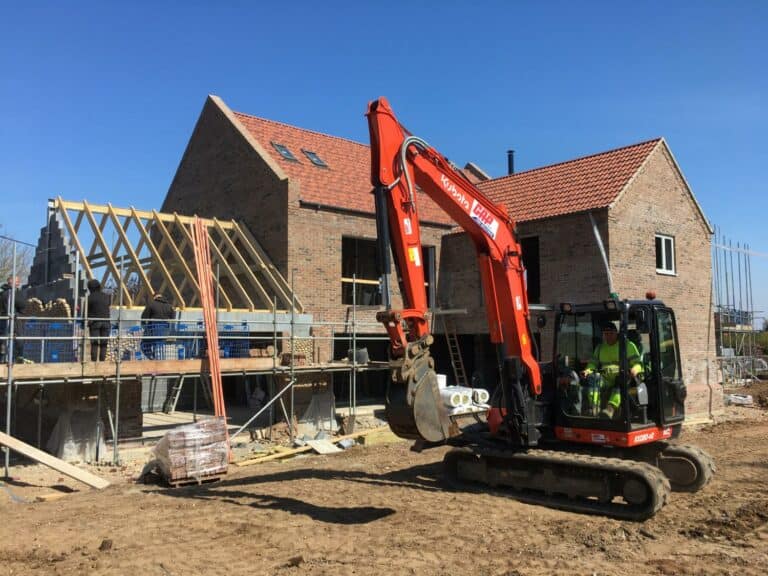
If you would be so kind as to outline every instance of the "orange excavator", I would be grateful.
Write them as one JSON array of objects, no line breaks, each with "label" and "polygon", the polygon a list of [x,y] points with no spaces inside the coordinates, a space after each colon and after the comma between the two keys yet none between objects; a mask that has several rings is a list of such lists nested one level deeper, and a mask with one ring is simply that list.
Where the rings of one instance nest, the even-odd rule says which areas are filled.
[{"label": "orange excavator", "polygon": [[[685,385],[682,376],[674,313],[651,293],[646,300],[621,300],[614,295],[596,304],[563,303],[558,306],[552,363],[539,363],[533,342],[521,249],[515,224],[505,209],[489,200],[444,157],[423,140],[410,134],[399,122],[384,97],[369,103],[367,113],[372,154],[371,177],[375,199],[379,262],[381,266],[385,309],[376,315],[390,337],[389,360],[391,375],[386,398],[386,415],[393,433],[414,441],[417,450],[448,444],[454,447],[444,458],[444,471],[450,482],[484,484],[511,490],[517,499],[569,510],[641,521],[660,511],[672,490],[695,492],[708,483],[715,469],[712,458],[697,447],[670,442],[679,436],[684,418]],[[435,373],[420,237],[417,186],[466,231],[475,246],[491,341],[498,349],[498,382],[488,402],[457,406],[446,401],[453,387],[442,388]],[[603,371],[589,363],[608,323],[618,342],[618,357]],[[393,310],[388,282],[391,270],[390,251],[394,258],[404,306]],[[612,410],[602,409],[609,397]]]}]

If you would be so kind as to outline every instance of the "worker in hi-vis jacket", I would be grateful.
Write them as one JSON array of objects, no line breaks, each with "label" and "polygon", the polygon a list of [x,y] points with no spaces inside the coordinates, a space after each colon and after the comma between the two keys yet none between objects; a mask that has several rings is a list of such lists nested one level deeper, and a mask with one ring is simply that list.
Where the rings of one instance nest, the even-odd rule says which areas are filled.
[{"label": "worker in hi-vis jacket", "polygon": [[[599,371],[601,377],[601,386],[599,392],[601,398],[608,394],[607,403],[600,413],[601,417],[612,418],[619,412],[621,404],[621,396],[620,391],[616,384],[616,377],[619,371],[619,351],[618,334],[616,326],[612,321],[605,321],[601,325],[603,340],[595,349],[590,360],[582,374],[585,377],[594,372]],[[631,376],[635,377],[643,372],[641,357],[637,347],[632,341],[626,339],[626,354]]]}]

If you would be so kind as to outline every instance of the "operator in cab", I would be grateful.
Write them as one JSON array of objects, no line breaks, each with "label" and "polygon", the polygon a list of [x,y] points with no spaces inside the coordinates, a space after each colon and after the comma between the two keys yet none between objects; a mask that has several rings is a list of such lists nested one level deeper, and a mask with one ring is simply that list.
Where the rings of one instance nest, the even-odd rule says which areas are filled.
[{"label": "operator in cab", "polygon": [[[591,359],[581,375],[585,377],[594,372],[598,371],[602,377],[600,393],[602,399],[608,394],[607,403],[600,413],[602,417],[610,419],[619,413],[621,404],[621,394],[616,382],[616,377],[620,369],[618,334],[616,325],[610,321],[603,321],[601,325],[603,340],[595,349]],[[643,372],[640,354],[635,344],[631,340],[626,340],[626,354],[631,376],[635,377]]]}]

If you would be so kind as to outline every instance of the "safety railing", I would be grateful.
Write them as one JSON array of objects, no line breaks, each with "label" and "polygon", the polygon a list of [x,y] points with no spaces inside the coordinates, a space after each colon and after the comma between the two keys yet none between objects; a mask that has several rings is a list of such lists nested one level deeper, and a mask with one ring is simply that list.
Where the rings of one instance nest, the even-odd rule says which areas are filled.
[{"label": "safety railing", "polygon": [[717,358],[723,377],[723,384],[726,386],[737,386],[746,384],[756,380],[764,380],[768,379],[768,356],[722,356]]},{"label": "safety railing", "polygon": [[[0,362],[7,363],[11,333],[7,325],[14,321],[13,340],[13,363],[47,364],[52,363],[100,361],[182,360],[208,357],[208,349],[204,320],[184,319],[150,320],[75,318],[20,317],[0,317]],[[219,358],[271,357],[286,354],[301,356],[303,350],[317,350],[323,342],[346,342],[351,350],[354,346],[355,335],[349,321],[311,322],[296,320],[291,323],[292,330],[276,330],[274,326],[288,324],[285,320],[242,320],[217,323],[219,342]],[[367,322],[356,322],[355,332],[366,332],[366,339],[388,340],[379,323]],[[307,361],[333,361],[330,353],[324,358],[306,358]],[[103,335],[96,324],[106,325],[107,331]],[[99,347],[104,347],[103,359],[98,353]],[[338,347],[331,345],[323,348],[330,351]]]}]

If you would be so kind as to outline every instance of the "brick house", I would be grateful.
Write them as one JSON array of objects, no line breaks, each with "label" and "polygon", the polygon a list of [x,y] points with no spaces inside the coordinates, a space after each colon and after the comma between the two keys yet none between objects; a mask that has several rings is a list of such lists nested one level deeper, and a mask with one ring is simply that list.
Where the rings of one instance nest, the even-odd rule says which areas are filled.
[{"label": "brick house", "polygon": [[[708,306],[711,280],[710,245],[712,231],[664,140],[660,139],[492,180],[473,163],[466,166],[463,173],[494,201],[505,204],[518,223],[529,273],[529,291],[532,302],[589,301],[602,300],[608,292],[608,281],[587,214],[592,213],[606,246],[615,288],[622,298],[641,298],[650,288],[676,310],[684,364],[689,385],[689,412],[700,415],[719,410],[722,404],[713,367],[715,351]],[[374,318],[380,299],[375,261],[375,218],[369,177],[370,153],[368,145],[232,111],[216,96],[208,96],[161,210],[244,221],[281,273],[294,282],[296,293],[316,323],[336,323],[313,328],[315,336],[347,335],[350,327],[353,273],[356,278],[357,321],[367,323],[357,331],[375,359],[385,359],[386,343]],[[489,344],[473,247],[462,234],[453,233],[454,225],[427,197],[419,198],[425,262],[431,264],[439,277],[437,303],[441,308],[466,309],[467,315],[453,316],[467,370],[493,371],[495,353]],[[343,357],[350,342],[317,340],[316,361]],[[438,338],[434,352],[439,372],[451,372],[444,338]],[[373,396],[383,392],[385,374],[368,390]],[[541,336],[545,353],[552,345],[546,330]],[[434,329],[439,333],[443,325],[436,321]]]},{"label": "brick house", "polygon": [[[590,212],[598,227],[606,251],[614,288],[621,298],[640,299],[651,289],[676,312],[685,380],[689,386],[688,409],[691,416],[707,416],[722,410],[722,395],[715,369],[715,352],[713,322],[710,309],[711,287],[711,241],[712,229],[664,139],[655,140],[478,183],[480,190],[497,203],[504,204],[518,225],[528,276],[530,302],[546,303],[602,301],[609,292],[609,281],[593,231]],[[463,233],[444,237],[440,269],[439,300],[444,307],[466,309],[468,314],[454,317],[458,333],[466,335],[487,334],[482,308],[479,274],[474,264],[474,248]],[[483,359],[492,355],[485,337],[466,338],[462,341],[473,348],[467,360],[470,365],[482,366]],[[541,334],[543,359],[551,358],[552,343],[551,330],[546,329]]]},{"label": "brick house", "polygon": [[[367,145],[232,111],[219,97],[208,96],[162,207],[163,211],[239,220],[245,223],[289,282],[293,281],[296,294],[315,323],[336,323],[332,326],[313,326],[313,334],[322,337],[349,333],[353,300],[352,279],[356,281],[357,322],[365,324],[356,329],[363,343],[377,359],[386,359],[386,343],[374,318],[380,301],[378,276],[375,263],[376,224],[370,178],[370,151]],[[421,223],[426,263],[439,260],[440,239],[454,225],[436,205],[420,193]],[[317,339],[316,360],[325,361],[345,355],[350,342]],[[385,376],[382,372],[380,384],[371,386],[371,394],[381,395]]]}]

